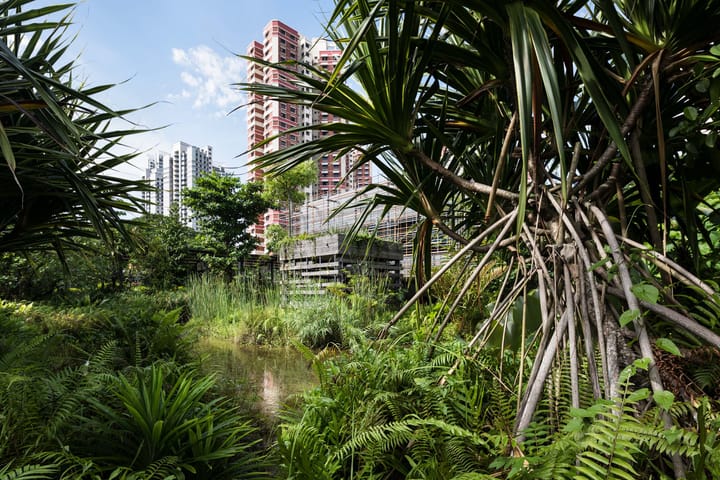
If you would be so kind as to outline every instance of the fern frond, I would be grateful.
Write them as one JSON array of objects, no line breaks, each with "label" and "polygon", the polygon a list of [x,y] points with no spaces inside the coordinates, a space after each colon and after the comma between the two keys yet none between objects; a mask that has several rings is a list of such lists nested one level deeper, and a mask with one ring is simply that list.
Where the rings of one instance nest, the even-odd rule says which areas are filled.
[{"label": "fern frond", "polygon": [[27,465],[10,470],[10,464],[0,469],[0,480],[37,480],[52,479],[54,474],[56,474],[58,470],[57,465],[52,464],[48,465]]},{"label": "fern frond", "polygon": [[33,353],[49,340],[53,336],[48,334],[46,335],[40,335],[25,339],[16,344],[7,352],[0,356],[0,371],[5,372],[10,372],[16,370],[27,363],[27,359],[37,358],[37,356]]},{"label": "fern frond", "polygon": [[591,479],[612,479],[635,480],[638,475],[634,467],[637,461],[637,457],[642,453],[638,443],[638,437],[635,433],[640,425],[639,420],[624,411],[622,407],[613,404],[607,406],[606,411],[596,418],[585,433],[580,445],[582,450],[578,456],[578,478]]},{"label": "fern frond", "polygon": [[413,439],[417,429],[430,428],[456,439],[460,439],[471,444],[479,446],[488,446],[487,438],[465,429],[434,418],[424,419],[414,417],[373,427],[359,433],[339,449],[336,455],[340,458],[345,457],[353,451],[365,448],[377,447],[384,452],[391,450]]},{"label": "fern frond", "polygon": [[496,476],[486,474],[478,473],[463,473],[454,476],[449,480],[497,480]]},{"label": "fern frond", "polygon": [[165,456],[155,461],[141,471],[134,472],[137,476],[139,478],[150,480],[163,480],[169,478],[184,478],[183,470],[186,470],[194,474],[194,469],[188,465],[182,464],[179,458],[175,456]]}]

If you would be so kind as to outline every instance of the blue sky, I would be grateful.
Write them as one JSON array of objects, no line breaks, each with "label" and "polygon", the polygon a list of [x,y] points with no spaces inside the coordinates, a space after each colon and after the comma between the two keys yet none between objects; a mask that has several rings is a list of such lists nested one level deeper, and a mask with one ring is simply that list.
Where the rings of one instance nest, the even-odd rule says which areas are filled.
[{"label": "blue sky", "polygon": [[[254,39],[261,39],[263,26],[271,19],[279,19],[309,37],[321,36],[323,21],[332,10],[333,0],[206,0],[202,2],[183,0],[82,0],[76,6],[73,31],[77,36],[70,50],[79,55],[77,74],[89,84],[122,83],[100,98],[108,105],[117,109],[155,104],[129,117],[132,121],[149,128],[167,127],[160,130],[128,137],[127,142],[133,149],[146,150],[169,149],[172,143],[181,140],[192,144],[213,146],[215,163],[234,168],[234,172],[244,177],[245,158],[234,158],[246,149],[245,111],[228,112],[243,102],[243,96],[229,84],[245,80],[245,65],[235,54],[245,54],[246,46]],[[134,162],[135,167],[124,170],[125,175],[139,178],[144,172],[147,156],[142,152]],[[56,3],[44,0],[38,4]]]}]

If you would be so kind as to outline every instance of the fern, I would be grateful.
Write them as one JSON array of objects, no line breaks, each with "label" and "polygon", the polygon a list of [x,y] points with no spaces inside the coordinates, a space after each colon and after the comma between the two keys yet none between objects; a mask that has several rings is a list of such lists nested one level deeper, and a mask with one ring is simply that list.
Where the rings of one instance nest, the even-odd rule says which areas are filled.
[{"label": "fern", "polygon": [[[409,472],[436,472],[441,467],[432,463],[443,453],[447,460],[442,462],[442,467],[450,471],[470,472],[479,469],[478,459],[481,452],[490,450],[488,439],[482,435],[437,419],[424,419],[413,417],[404,420],[376,426],[358,433],[335,453],[335,457],[338,462],[343,462],[350,456],[357,452],[365,452],[360,454],[366,463],[374,463],[381,459],[390,460],[385,453],[400,449],[404,450],[404,456],[411,466]],[[399,464],[395,464],[395,468],[402,468]]]},{"label": "fern", "polygon": [[[318,463],[323,464],[330,455],[335,474],[331,478],[408,478],[447,479],[459,473],[481,471],[491,462],[491,451],[507,443],[507,436],[485,434],[490,415],[487,403],[491,394],[489,370],[479,361],[462,358],[458,344],[428,362],[424,361],[425,345],[417,344],[410,348],[379,349],[366,346],[355,352],[351,361],[343,364],[343,358],[332,359],[324,368],[332,373],[319,389],[305,395],[302,414],[285,414],[280,436],[280,452],[285,464],[285,471],[294,478],[315,478]],[[454,374],[443,383],[439,382],[458,358],[462,359]]]},{"label": "fern", "polygon": [[[650,395],[649,389],[633,390],[630,379],[640,368],[646,368],[645,360],[639,360],[625,369],[620,375],[621,397],[613,401],[599,400],[585,408],[569,409],[563,428],[558,430],[543,421],[534,422],[523,434],[526,439],[521,446],[522,450],[514,449],[513,455],[497,459],[492,466],[506,470],[507,478],[538,479],[626,479],[649,478],[647,471],[654,469],[661,475],[664,462],[672,455],[681,455],[688,459],[697,458],[702,442],[698,432],[677,427],[665,428],[659,407],[645,408],[645,415],[639,416],[640,406],[645,405]],[[669,409],[674,416],[690,418],[688,406],[675,403]]]},{"label": "fern", "polygon": [[611,480],[615,479],[634,480],[639,477],[634,467],[637,456],[641,453],[635,432],[640,422],[631,415],[632,410],[609,402],[606,407],[594,421],[584,434],[580,444],[581,451],[577,458],[578,462],[577,470],[578,474],[577,478],[588,479],[600,479]]},{"label": "fern", "polygon": [[281,433],[278,448],[280,456],[286,462],[282,465],[286,474],[286,478],[314,480],[333,479],[335,473],[341,469],[340,463],[335,460],[335,456],[324,443],[324,435],[316,428],[306,423],[301,423],[290,426],[286,425]]},{"label": "fern", "polygon": [[10,464],[0,469],[0,480],[35,480],[52,479],[53,475],[57,473],[57,466],[51,464],[49,465],[27,465],[10,470]]}]

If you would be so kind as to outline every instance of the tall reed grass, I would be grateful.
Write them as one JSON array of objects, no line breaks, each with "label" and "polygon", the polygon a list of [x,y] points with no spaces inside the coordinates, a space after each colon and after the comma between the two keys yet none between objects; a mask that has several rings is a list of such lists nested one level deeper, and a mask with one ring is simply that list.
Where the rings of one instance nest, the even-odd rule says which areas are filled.
[{"label": "tall reed grass", "polygon": [[279,320],[283,307],[280,294],[275,288],[257,288],[241,278],[228,283],[221,277],[207,275],[191,278],[187,285],[189,311],[194,325],[200,328],[201,332],[208,335],[230,338],[257,343],[281,342],[284,333]]},{"label": "tall reed grass", "polygon": [[307,295],[286,285],[272,287],[260,286],[242,279],[227,283],[221,277],[205,276],[191,279],[187,286],[188,303],[192,321],[206,335],[234,338],[237,342],[283,345],[298,341],[312,348],[321,348],[330,344],[349,348],[359,337],[372,336],[390,316],[391,300],[395,294],[384,279],[361,276],[353,277],[348,284],[328,291],[322,295]]}]

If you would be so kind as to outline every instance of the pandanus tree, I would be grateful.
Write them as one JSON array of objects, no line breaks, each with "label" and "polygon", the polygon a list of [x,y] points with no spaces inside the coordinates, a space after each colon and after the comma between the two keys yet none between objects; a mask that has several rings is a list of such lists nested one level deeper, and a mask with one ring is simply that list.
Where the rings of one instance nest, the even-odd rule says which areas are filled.
[{"label": "pandanus tree", "polygon": [[133,154],[118,153],[123,137],[133,131],[120,129],[110,121],[121,118],[130,111],[115,111],[96,99],[113,85],[88,86],[75,79],[75,64],[68,54],[69,39],[66,34],[69,23],[68,5],[37,6],[30,0],[0,1],[0,149],[3,159],[0,168],[0,252],[54,250],[61,254],[68,248],[78,248],[89,243],[77,240],[84,238],[100,238],[108,245],[116,245],[119,238],[130,240],[121,213],[142,211],[139,198],[132,194],[145,188],[141,182],[121,178],[114,169],[132,158]]},{"label": "pandanus tree", "polygon": [[[595,398],[616,398],[620,370],[635,358],[649,358],[646,378],[657,400],[668,396],[667,388],[679,380],[661,368],[658,352],[709,345],[720,348],[720,338],[714,329],[720,312],[720,301],[700,252],[712,239],[716,206],[710,199],[720,186],[720,157],[716,149],[720,95],[719,1],[625,0],[506,1],[338,0],[327,31],[343,48],[342,58],[332,73],[308,65],[264,64],[266,68],[285,70],[304,90],[246,83],[242,88],[271,98],[309,106],[344,120],[320,127],[335,134],[262,156],[259,167],[279,174],[312,157],[332,151],[359,150],[361,163],[372,162],[389,182],[368,187],[375,195],[364,201],[368,209],[402,204],[421,213],[425,219],[417,229],[415,270],[420,289],[408,306],[454,263],[473,256],[476,276],[495,254],[504,259],[507,274],[488,317],[468,347],[479,348],[515,305],[523,305],[522,318],[538,315],[540,326],[534,331],[522,320],[519,357],[525,362],[514,388],[520,395],[514,432],[520,439],[533,418],[550,374],[563,356],[569,358],[572,405],[577,407],[583,369]],[[429,279],[429,234],[437,229],[458,243],[460,251]],[[674,458],[675,476],[683,476],[683,464]],[[457,286],[455,296],[465,292],[467,284]]]}]

